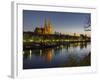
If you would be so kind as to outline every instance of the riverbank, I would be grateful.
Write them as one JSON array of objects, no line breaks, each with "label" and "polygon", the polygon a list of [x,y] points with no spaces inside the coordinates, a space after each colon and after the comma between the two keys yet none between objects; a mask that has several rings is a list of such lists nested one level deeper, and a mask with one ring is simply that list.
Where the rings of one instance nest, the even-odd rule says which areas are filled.
[{"label": "riverbank", "polygon": [[56,42],[27,42],[23,44],[23,49],[32,49],[45,48],[49,48],[56,47],[62,45],[68,45],[69,46],[71,44],[80,44],[81,45],[86,44],[91,41],[58,41]]}]

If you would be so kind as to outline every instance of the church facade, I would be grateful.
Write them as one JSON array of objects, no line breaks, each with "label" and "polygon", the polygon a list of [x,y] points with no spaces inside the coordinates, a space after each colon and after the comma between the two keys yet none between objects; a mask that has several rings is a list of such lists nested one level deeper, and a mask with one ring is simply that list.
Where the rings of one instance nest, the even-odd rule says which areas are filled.
[{"label": "church facade", "polygon": [[53,31],[51,22],[50,21],[49,19],[48,22],[45,18],[44,25],[41,27],[36,27],[34,31],[34,33],[39,34],[52,34]]}]

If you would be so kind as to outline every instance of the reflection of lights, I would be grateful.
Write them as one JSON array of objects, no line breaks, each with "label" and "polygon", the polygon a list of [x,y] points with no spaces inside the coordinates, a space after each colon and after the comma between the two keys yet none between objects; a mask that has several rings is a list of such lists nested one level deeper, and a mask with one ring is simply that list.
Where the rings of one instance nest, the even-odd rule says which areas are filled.
[{"label": "reflection of lights", "polygon": [[42,54],[42,50],[40,50],[40,57]]},{"label": "reflection of lights", "polygon": [[62,48],[65,46],[61,45],[59,46]]},{"label": "reflection of lights", "polygon": [[59,47],[60,46],[55,47],[58,49]]},{"label": "reflection of lights", "polygon": [[47,60],[49,61],[53,60],[52,59],[53,54],[52,56],[52,50],[50,49],[48,50],[47,51]]},{"label": "reflection of lights", "polygon": [[[51,61],[53,56],[52,51],[52,49],[46,49],[42,51],[43,50],[40,50],[41,52],[41,55],[44,56],[42,57],[46,59],[46,61],[50,62]],[[42,55],[42,53],[43,53],[43,54]]]},{"label": "reflection of lights", "polygon": [[32,50],[29,51],[30,55],[29,56],[31,60],[32,54]]}]

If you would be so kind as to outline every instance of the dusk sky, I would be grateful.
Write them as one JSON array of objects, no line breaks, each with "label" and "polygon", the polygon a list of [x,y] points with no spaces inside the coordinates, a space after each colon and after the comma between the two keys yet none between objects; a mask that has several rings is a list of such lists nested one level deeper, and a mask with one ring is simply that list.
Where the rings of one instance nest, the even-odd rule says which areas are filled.
[{"label": "dusk sky", "polygon": [[63,12],[54,12],[48,11],[50,12],[44,11],[39,11],[27,10],[23,10],[23,27],[24,31],[33,31],[37,26],[41,26],[40,27],[44,25],[45,18],[47,21],[49,18],[52,24],[54,33],[56,30],[56,32],[67,33],[71,32],[72,33],[84,33],[84,26],[87,22],[89,17],[90,17],[91,14],[87,13],[77,13]]}]

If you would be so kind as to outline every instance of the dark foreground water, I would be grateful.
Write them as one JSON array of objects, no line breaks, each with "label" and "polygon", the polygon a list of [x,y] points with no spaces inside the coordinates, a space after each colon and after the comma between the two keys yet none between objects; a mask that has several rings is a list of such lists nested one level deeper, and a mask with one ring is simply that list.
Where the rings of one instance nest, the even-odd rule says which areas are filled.
[{"label": "dark foreground water", "polygon": [[55,47],[42,49],[32,49],[24,50],[23,53],[23,69],[29,69],[44,68],[48,68],[63,67],[75,67],[79,66],[77,67],[81,66],[79,67],[86,66],[90,66],[91,64],[91,50],[90,43],[84,42],[84,43],[82,42],[80,43],[72,43],[64,45],[60,45]]}]

